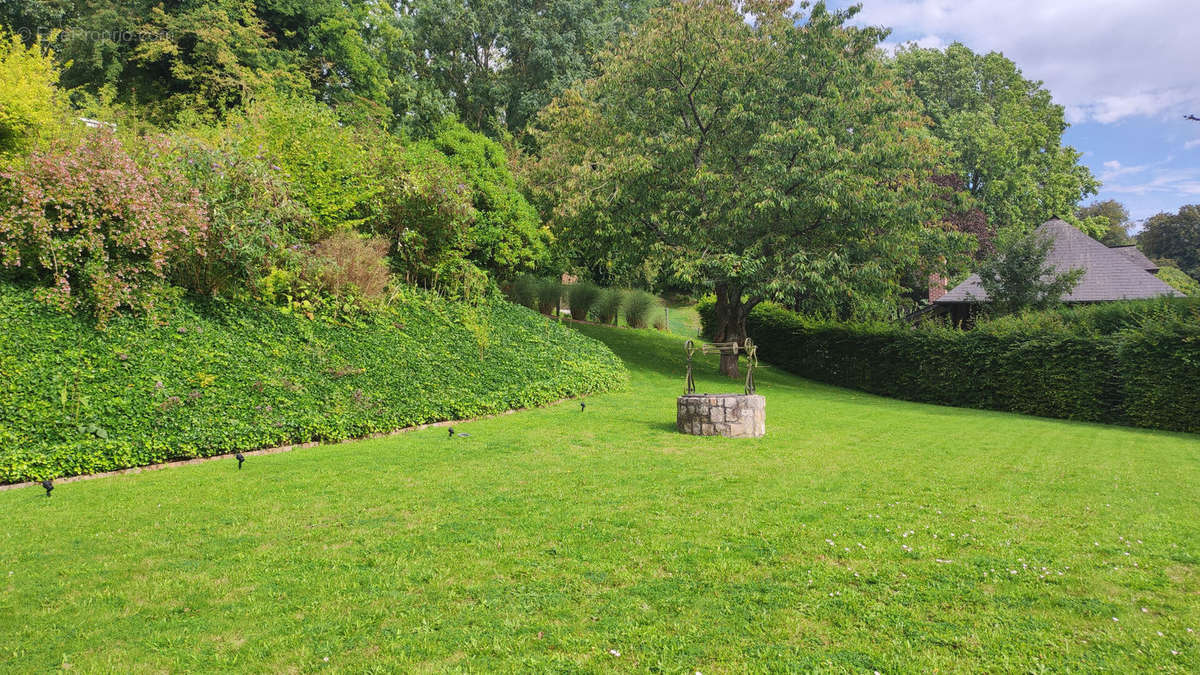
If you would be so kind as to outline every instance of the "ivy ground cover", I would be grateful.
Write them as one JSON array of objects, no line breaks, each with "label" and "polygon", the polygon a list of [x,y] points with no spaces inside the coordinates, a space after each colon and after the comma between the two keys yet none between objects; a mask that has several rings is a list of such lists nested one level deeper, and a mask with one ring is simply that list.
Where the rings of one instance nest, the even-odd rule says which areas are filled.
[{"label": "ivy ground cover", "polygon": [[0,483],[94,473],[173,460],[319,440],[354,438],[434,421],[484,415],[623,386],[626,371],[614,354],[602,345],[524,308],[498,301],[473,306],[443,301],[440,296],[409,290],[388,309],[351,323],[334,323],[281,314],[278,310],[234,305],[197,305],[186,302],[151,319],[116,319],[104,330],[37,303],[31,292],[0,283]]},{"label": "ivy ground cover", "polygon": [[[442,428],[248,459],[240,472],[233,460],[61,485],[49,499],[37,487],[0,492],[0,670],[165,671],[465,671],[680,672],[809,671],[866,673],[986,671],[1193,672],[1200,668],[1200,503],[1200,440],[1196,436],[902,402],[804,381],[767,367],[757,381],[767,401],[767,437],[753,440],[687,437],[673,431],[674,399],[683,389],[681,339],[640,331],[581,325],[578,331],[606,342],[630,367],[629,388],[537,410],[455,426],[454,439]],[[729,391],[738,385],[712,377],[715,361],[700,367],[699,391]]]}]

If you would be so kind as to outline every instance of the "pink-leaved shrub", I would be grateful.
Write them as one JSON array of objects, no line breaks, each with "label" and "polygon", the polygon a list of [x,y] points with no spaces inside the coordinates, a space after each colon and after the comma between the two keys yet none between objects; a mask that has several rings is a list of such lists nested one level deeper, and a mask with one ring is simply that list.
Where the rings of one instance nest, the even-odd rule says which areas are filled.
[{"label": "pink-leaved shrub", "polygon": [[40,299],[66,310],[91,312],[101,326],[121,308],[150,310],[169,272],[168,265],[173,254],[182,247],[190,247],[203,256],[207,224],[206,211],[198,193],[168,167],[155,172],[142,167],[126,152],[120,140],[109,132],[93,132],[71,145],[57,144],[32,152],[26,161],[0,171],[0,264],[11,272],[37,279],[46,286],[39,293]]}]

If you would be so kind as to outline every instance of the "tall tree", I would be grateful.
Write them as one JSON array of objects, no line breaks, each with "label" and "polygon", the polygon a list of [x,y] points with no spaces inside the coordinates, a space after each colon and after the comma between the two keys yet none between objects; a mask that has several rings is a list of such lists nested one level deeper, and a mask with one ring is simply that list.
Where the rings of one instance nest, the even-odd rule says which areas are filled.
[{"label": "tall tree", "polygon": [[1175,262],[1177,266],[1190,276],[1200,279],[1200,205],[1187,205],[1180,208],[1176,214],[1160,213],[1147,220],[1143,230],[1137,237],[1139,246],[1148,256],[1158,259],[1168,259]]},{"label": "tall tree", "polygon": [[399,10],[411,20],[417,52],[427,56],[422,73],[452,98],[461,119],[473,129],[492,133],[504,128],[513,133],[522,132],[530,117],[570,84],[593,74],[595,54],[608,47],[620,32],[645,17],[646,9],[664,0],[425,0],[398,0]]},{"label": "tall tree", "polygon": [[953,167],[994,226],[1001,228],[1016,226],[1026,230],[1054,217],[1073,219],[1076,203],[1097,191],[1099,185],[1088,169],[1078,162],[1081,154],[1061,141],[1067,126],[1062,106],[1056,105],[1041,82],[1025,79],[1014,63],[999,53],[977,54],[957,42],[942,50],[910,46],[899,50],[894,61],[899,73],[924,104],[926,114],[933,120],[935,135],[948,142],[953,152]]},{"label": "tall tree", "polygon": [[1096,228],[1103,233],[1097,238],[1107,246],[1124,246],[1134,243],[1128,232],[1131,225],[1129,213],[1123,204],[1115,200],[1107,200],[1094,202],[1079,208],[1075,214],[1080,221],[1088,221],[1095,218]]},{"label": "tall tree", "polygon": [[[875,50],[885,31],[844,25],[857,9],[834,12],[817,2],[806,15],[789,9],[788,1],[686,0],[652,11],[649,19],[602,58],[602,73],[553,102],[536,121],[541,158],[530,180],[555,208],[553,222],[579,254],[601,260],[611,269],[631,271],[649,266],[667,271],[679,283],[716,292],[717,341],[744,341],[748,311],[765,299],[793,299],[808,289],[830,294],[895,292],[899,269],[915,260],[922,231],[939,215],[932,176],[940,151],[908,95]],[[720,371],[736,376],[737,357],[723,357]]]}]

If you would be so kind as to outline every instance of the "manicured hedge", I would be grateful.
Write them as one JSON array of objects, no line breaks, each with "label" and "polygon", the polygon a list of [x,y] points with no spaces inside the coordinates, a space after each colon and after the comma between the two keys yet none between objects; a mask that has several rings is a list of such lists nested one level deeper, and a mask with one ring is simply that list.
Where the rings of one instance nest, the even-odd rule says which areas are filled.
[{"label": "manicured hedge", "polygon": [[[796,374],[816,380],[896,398],[947,405],[1008,411],[1034,415],[1200,433],[1200,314],[1188,310],[1110,332],[1082,328],[1059,321],[1001,322],[969,332],[936,326],[919,328],[898,324],[847,325],[808,320],[777,306],[761,305],[751,312],[746,330],[759,346],[759,358]],[[699,308],[706,335],[714,322],[712,302],[702,302]]]},{"label": "manicured hedge", "polygon": [[415,291],[392,309],[352,326],[285,316],[274,309],[188,303],[154,319],[117,318],[103,331],[35,301],[32,292],[0,282],[0,483],[105,471],[172,460],[307,441],[347,439],[433,421],[482,415],[621,386],[627,377],[622,363],[602,344],[527,310],[502,301],[471,308]]}]

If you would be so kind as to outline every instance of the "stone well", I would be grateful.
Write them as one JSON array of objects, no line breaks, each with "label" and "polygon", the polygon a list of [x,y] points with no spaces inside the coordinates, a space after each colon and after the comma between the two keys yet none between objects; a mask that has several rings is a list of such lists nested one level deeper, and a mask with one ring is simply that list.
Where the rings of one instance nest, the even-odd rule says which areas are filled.
[{"label": "stone well", "polygon": [[734,438],[762,437],[765,432],[765,400],[763,396],[752,394],[687,394],[677,398],[677,430],[682,433],[697,435],[719,435]]}]

